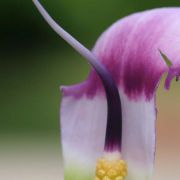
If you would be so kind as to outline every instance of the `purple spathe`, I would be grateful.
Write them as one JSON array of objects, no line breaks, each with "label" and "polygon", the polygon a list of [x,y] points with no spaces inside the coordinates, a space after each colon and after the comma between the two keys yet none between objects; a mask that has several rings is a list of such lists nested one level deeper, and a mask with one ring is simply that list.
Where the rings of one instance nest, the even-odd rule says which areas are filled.
[{"label": "purple spathe", "polygon": [[[180,69],[180,18],[180,8],[162,8],[132,15],[125,18],[115,23],[106,31],[102,35],[97,42],[93,50],[94,53],[108,69],[112,75],[116,83],[130,99],[137,99],[141,96],[144,95],[147,100],[151,99],[153,97],[160,80],[163,74],[168,71],[168,67],[159,52],[159,48],[172,60],[173,68],[170,73],[169,77],[174,73],[179,75]],[[82,96],[84,94],[91,98],[98,92],[104,92],[99,78],[94,70],[92,70],[87,81],[80,85],[62,88],[65,95],[70,95],[78,97]],[[166,82],[166,88],[172,79],[172,78],[168,78]]]}]

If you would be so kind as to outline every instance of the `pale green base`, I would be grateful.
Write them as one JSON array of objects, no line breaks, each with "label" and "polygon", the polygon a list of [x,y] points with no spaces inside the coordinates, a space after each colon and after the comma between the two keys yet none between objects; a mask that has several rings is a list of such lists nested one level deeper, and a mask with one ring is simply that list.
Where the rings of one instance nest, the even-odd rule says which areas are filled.
[{"label": "pale green base", "polygon": [[69,167],[65,169],[64,174],[65,177],[63,178],[66,180],[94,180],[95,175],[94,173],[96,172],[92,173],[91,173],[83,168],[81,169],[82,168],[78,168],[74,166],[74,167],[69,168]]}]

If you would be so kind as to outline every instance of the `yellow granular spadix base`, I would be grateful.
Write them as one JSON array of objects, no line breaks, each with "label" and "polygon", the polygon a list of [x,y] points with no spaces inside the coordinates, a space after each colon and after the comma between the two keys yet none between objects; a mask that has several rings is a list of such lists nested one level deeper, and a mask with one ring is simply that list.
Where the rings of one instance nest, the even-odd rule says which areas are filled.
[{"label": "yellow granular spadix base", "polygon": [[120,159],[115,159],[111,160],[108,158],[109,159],[103,158],[102,158],[98,160],[96,168],[96,175],[95,180],[124,180],[124,179],[127,175],[127,167],[126,162]]}]

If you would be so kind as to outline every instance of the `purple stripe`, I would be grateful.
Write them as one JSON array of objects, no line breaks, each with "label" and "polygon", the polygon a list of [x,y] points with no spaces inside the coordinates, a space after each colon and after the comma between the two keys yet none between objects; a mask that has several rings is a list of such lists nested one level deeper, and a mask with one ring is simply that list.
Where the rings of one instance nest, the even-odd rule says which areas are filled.
[{"label": "purple stripe", "polygon": [[[104,65],[100,62],[96,56],[79,42],[73,37],[54,21],[54,20],[39,2],[38,0],[33,0],[34,3],[41,14],[47,22],[52,28],[58,34],[67,42],[78,52],[91,64],[94,69],[95,74],[97,74],[101,81],[103,85],[105,92],[106,95],[108,108],[107,125],[106,135],[105,148],[108,148],[109,144],[116,143],[116,146],[118,146],[120,151],[122,139],[122,118],[121,103],[119,94],[118,89],[114,81],[112,76]],[[64,89],[66,88],[62,88],[62,90]],[[66,93],[65,90],[64,93]]]}]

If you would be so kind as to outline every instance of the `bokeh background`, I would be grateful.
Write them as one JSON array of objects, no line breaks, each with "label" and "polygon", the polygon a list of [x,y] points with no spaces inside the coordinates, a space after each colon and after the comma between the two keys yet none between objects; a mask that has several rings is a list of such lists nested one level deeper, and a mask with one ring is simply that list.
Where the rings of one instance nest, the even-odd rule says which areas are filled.
[{"label": "bokeh background", "polygon": [[[59,86],[63,84],[73,84],[85,79],[89,71],[89,67],[84,59],[79,55],[51,30],[51,29],[44,21],[30,0],[7,0],[0,3],[0,179],[7,180],[58,180],[62,179],[61,153],[59,126],[59,109],[61,97]],[[175,6],[180,6],[180,0],[158,0],[154,1],[138,0],[77,0],[40,0],[54,18],[67,30],[80,41],[89,48],[91,48],[100,34],[115,21],[122,17],[134,12],[160,7]],[[180,175],[179,171],[180,165],[180,121],[179,117],[180,113],[180,83],[173,82],[171,90],[167,92],[163,88],[163,82],[160,86],[157,97],[159,113],[157,127],[157,154],[154,180],[159,180],[180,179]]]}]

